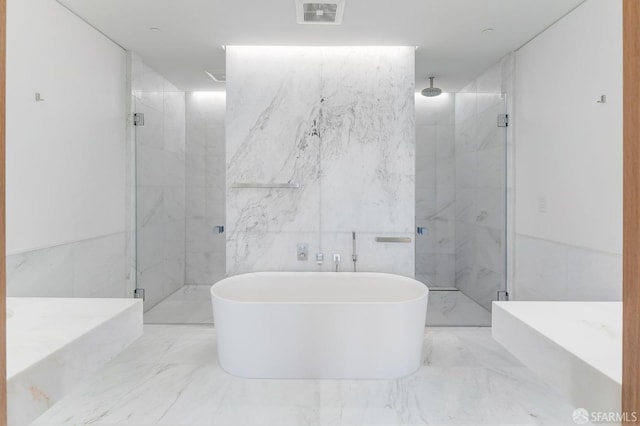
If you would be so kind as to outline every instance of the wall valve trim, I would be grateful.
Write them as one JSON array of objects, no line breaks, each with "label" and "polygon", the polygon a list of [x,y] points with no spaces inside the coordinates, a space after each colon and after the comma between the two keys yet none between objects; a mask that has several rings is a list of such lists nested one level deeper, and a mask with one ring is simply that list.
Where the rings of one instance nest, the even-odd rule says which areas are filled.
[{"label": "wall valve trim", "polygon": [[297,246],[297,260],[300,261],[307,261],[308,259],[308,244],[306,243],[298,243]]}]

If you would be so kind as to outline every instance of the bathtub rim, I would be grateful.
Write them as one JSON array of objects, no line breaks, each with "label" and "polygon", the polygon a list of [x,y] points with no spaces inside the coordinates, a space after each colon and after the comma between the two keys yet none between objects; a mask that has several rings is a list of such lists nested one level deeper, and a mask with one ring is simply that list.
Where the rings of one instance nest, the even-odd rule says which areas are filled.
[{"label": "bathtub rim", "polygon": [[[210,296],[226,303],[246,304],[245,305],[255,304],[275,306],[276,305],[384,305],[405,304],[418,302],[428,297],[430,291],[427,285],[412,278],[396,274],[381,272],[328,272],[306,271],[261,271],[257,272],[251,272],[234,275],[223,279],[217,282],[210,287]],[[214,293],[216,285],[232,278],[256,275],[258,274],[329,274],[333,275],[340,274],[373,274],[405,279],[410,280],[424,287],[425,292],[421,296],[414,298],[398,301],[245,301],[226,298]]]}]

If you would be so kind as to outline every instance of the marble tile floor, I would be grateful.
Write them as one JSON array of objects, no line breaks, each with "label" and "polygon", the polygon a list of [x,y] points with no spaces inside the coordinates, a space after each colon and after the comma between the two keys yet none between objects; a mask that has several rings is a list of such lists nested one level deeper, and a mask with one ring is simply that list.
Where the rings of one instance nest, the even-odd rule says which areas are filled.
[{"label": "marble tile floor", "polygon": [[213,324],[213,317],[210,293],[211,286],[205,285],[185,285],[159,303],[148,311],[144,313],[144,322],[147,324]]},{"label": "marble tile floor", "polygon": [[472,326],[491,326],[491,313],[460,291],[438,290],[431,288],[429,293],[426,326],[455,326],[459,327]]},{"label": "marble tile floor", "polygon": [[306,425],[389,425],[530,424],[563,425],[573,424],[572,415],[574,408],[493,340],[489,328],[426,328],[422,365],[414,375],[395,380],[273,380],[243,379],[226,374],[219,366],[216,355],[215,328],[204,325],[146,325],[144,336],[105,366],[91,378],[35,421],[34,425],[243,425],[301,426]]}]

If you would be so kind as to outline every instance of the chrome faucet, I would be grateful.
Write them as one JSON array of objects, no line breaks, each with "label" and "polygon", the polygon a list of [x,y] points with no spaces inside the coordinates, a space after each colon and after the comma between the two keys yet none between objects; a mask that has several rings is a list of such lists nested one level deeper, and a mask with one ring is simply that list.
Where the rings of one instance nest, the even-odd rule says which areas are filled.
[{"label": "chrome faucet", "polygon": [[353,272],[356,272],[356,264],[358,259],[356,247],[356,233],[354,230],[352,233],[352,247],[353,245],[352,254],[353,268]]},{"label": "chrome faucet", "polygon": [[341,258],[340,254],[333,254],[333,259],[335,266],[335,272],[338,272],[339,268],[339,266]]}]

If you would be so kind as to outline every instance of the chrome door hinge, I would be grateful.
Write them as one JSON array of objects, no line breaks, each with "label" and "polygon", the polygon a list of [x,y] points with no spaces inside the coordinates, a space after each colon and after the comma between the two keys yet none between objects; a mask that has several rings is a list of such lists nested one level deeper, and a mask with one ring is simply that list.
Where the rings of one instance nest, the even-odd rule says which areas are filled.
[{"label": "chrome door hinge", "polygon": [[144,126],[144,113],[134,113],[133,116],[133,122],[134,126]]},{"label": "chrome door hinge", "polygon": [[497,300],[500,301],[509,301],[509,293],[506,291],[498,291],[497,294]]},{"label": "chrome door hinge", "polygon": [[508,127],[509,123],[509,115],[507,114],[499,114],[497,118],[497,126],[500,127]]},{"label": "chrome door hinge", "polygon": [[145,300],[145,290],[141,288],[138,288],[134,290],[134,298],[139,299]]}]

